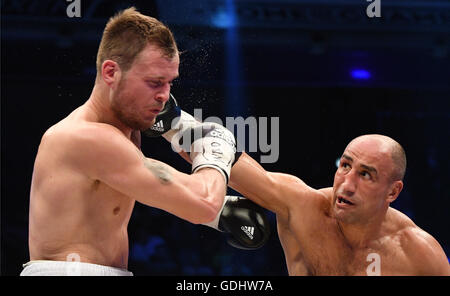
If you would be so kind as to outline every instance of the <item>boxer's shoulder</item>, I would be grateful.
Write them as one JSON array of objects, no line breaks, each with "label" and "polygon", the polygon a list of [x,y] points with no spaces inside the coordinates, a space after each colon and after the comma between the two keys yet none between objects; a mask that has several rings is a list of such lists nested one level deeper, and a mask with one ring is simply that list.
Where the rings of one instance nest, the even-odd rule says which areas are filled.
[{"label": "boxer's shoulder", "polygon": [[421,252],[419,253],[429,254],[429,252],[433,252],[434,248],[440,246],[435,239],[428,233],[419,227],[415,225],[410,225],[402,228],[397,233],[400,239],[400,244],[405,251],[411,251],[409,252],[414,253]]},{"label": "boxer's shoulder", "polygon": [[81,121],[65,121],[63,120],[48,129],[43,136],[39,148],[40,156],[48,158],[60,158],[64,160],[64,163],[77,163],[77,165],[83,164],[88,165],[93,163],[101,157],[111,151],[125,151],[123,150],[134,151],[134,146],[125,136],[120,130],[113,126],[105,123]]},{"label": "boxer's shoulder", "polygon": [[87,139],[92,138],[93,140],[97,139],[99,140],[103,137],[124,137],[123,133],[117,128],[110,124],[98,122],[95,116],[88,112],[84,106],[82,106],[72,111],[67,117],[66,117],[49,128],[44,134],[43,138],[47,138],[65,140]]},{"label": "boxer's shoulder", "polygon": [[442,248],[436,239],[431,235],[417,226],[408,226],[399,231],[398,233],[400,245],[405,255],[411,263],[411,267],[415,269],[415,274],[422,275],[450,275],[450,270],[447,258]]},{"label": "boxer's shoulder", "polygon": [[56,141],[73,143],[79,141],[81,142],[86,141],[101,142],[107,139],[113,139],[117,138],[125,140],[126,139],[122,132],[114,126],[105,123],[84,121],[63,120],[48,129],[43,136],[44,140],[51,139]]},{"label": "boxer's shoulder", "polygon": [[70,146],[69,149],[73,150],[76,154],[80,154],[88,159],[90,158],[89,155],[99,157],[106,154],[110,155],[111,152],[116,152],[120,154],[120,151],[135,149],[132,143],[120,130],[113,126],[108,124],[95,122],[85,122],[85,123],[74,126],[67,130],[67,142]]},{"label": "boxer's shoulder", "polygon": [[411,268],[415,268],[418,274],[442,274],[448,266],[447,259],[442,248],[436,239],[430,234],[416,225],[409,217],[397,210],[390,208],[390,215],[394,217],[390,220],[392,235],[390,236],[392,241],[396,242],[412,265]]}]

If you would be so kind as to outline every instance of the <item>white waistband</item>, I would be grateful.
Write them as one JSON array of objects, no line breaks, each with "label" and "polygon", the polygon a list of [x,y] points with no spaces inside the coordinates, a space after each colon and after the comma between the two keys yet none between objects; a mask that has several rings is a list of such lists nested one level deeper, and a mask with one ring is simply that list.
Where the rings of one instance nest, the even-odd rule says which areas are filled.
[{"label": "white waistband", "polygon": [[119,268],[89,263],[81,262],[60,261],[44,260],[35,260],[22,264],[24,268],[20,275],[23,276],[133,276],[133,274],[127,270]]}]

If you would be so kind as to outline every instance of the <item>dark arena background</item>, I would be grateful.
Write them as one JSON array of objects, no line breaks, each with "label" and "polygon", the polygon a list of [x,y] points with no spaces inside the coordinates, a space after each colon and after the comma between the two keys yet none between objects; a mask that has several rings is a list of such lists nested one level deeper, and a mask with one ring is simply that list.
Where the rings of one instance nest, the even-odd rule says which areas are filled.
[{"label": "dark arena background", "polygon": [[[34,160],[43,132],[87,100],[94,84],[96,55],[102,32],[108,19],[121,9],[134,5],[141,13],[158,18],[172,29],[182,54],[179,77],[172,87],[172,92],[183,109],[192,114],[195,109],[201,109],[203,117],[216,116],[225,121],[226,117],[267,118],[269,132],[274,124],[270,119],[279,118],[278,128],[269,133],[267,145],[273,150],[254,149],[248,153],[259,161],[262,157],[278,151],[276,162],[261,164],[265,169],[295,175],[314,188],[332,186],[337,160],[350,140],[362,134],[377,133],[391,136],[405,147],[408,160],[404,189],[392,206],[406,214],[420,227],[435,237],[450,256],[450,1],[381,0],[371,11],[381,12],[379,16],[368,13],[369,2],[365,0],[222,0],[161,0],[157,1],[55,0],[8,0],[1,3],[1,275],[18,275],[28,260],[28,217],[30,186]],[[228,245],[224,234],[200,225],[193,225],[166,212],[136,203],[129,227],[130,250],[129,269],[136,275],[230,275],[280,276],[287,275],[286,263],[277,233],[275,214],[267,212],[272,228],[270,240],[264,247],[254,251],[239,250]],[[190,172],[190,165],[171,150],[170,145],[162,138],[143,138],[142,149],[146,156],[160,160],[184,172]]]}]

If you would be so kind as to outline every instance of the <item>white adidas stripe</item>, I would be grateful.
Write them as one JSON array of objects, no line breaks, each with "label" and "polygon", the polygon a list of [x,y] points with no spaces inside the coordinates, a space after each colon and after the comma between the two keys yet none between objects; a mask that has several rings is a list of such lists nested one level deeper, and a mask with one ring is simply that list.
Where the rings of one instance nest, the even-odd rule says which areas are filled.
[{"label": "white adidas stripe", "polygon": [[247,235],[250,239],[253,239],[254,229],[254,227],[248,226],[241,226],[241,230],[243,230]]}]

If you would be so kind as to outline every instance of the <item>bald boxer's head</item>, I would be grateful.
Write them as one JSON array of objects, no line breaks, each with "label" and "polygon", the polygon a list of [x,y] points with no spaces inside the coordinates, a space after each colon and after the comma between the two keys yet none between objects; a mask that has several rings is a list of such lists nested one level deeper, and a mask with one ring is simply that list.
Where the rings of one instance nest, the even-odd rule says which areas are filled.
[{"label": "bald boxer's head", "polygon": [[336,218],[349,223],[364,223],[380,215],[384,215],[390,203],[397,198],[403,187],[403,179],[406,167],[406,158],[405,153],[401,145],[394,140],[386,136],[380,135],[365,135],[356,138],[349,143],[344,152],[341,158],[340,163],[335,175],[333,188],[334,192],[333,207]]},{"label": "bald boxer's head", "polygon": [[104,85],[103,89],[107,90],[104,97],[109,97],[108,105],[117,119],[125,125],[134,130],[145,130],[152,126],[157,115],[168,99],[172,80],[178,77],[179,57],[178,49],[171,31],[163,24],[154,18],[141,14],[132,7],[117,14],[109,20],[104,31],[97,56],[97,75],[96,84]]}]

